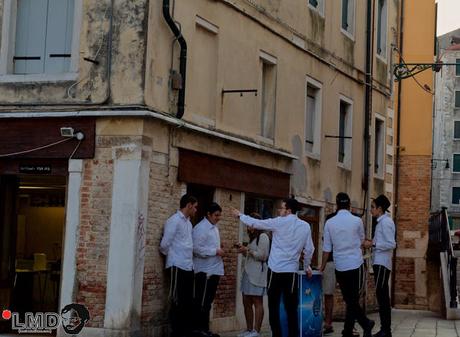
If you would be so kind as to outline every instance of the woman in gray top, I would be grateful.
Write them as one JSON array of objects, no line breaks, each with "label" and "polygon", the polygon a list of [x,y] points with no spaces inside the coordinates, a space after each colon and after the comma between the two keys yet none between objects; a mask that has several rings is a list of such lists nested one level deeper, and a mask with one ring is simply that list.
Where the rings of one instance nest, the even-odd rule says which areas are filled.
[{"label": "woman in gray top", "polygon": [[270,244],[270,240],[268,234],[254,228],[248,227],[247,230],[250,241],[247,246],[241,245],[238,246],[238,252],[245,256],[245,262],[241,284],[241,289],[243,296],[244,311],[247,325],[247,330],[237,336],[239,337],[258,337],[260,332],[264,314],[263,303],[263,297],[266,293],[267,273],[267,262],[269,254]]}]

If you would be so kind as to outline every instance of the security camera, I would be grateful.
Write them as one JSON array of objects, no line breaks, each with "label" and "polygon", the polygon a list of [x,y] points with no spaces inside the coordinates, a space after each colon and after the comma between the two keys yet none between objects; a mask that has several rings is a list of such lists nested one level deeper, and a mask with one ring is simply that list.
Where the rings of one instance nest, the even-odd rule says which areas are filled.
[{"label": "security camera", "polygon": [[61,127],[60,130],[61,136],[64,137],[74,137],[74,129],[71,127]]}]

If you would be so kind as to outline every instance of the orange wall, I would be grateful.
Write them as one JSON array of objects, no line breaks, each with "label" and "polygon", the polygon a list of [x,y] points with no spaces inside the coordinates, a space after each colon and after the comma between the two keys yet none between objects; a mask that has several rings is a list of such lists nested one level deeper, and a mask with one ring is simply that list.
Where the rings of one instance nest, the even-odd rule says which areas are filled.
[{"label": "orange wall", "polygon": [[[402,88],[401,103],[401,124],[400,137],[401,155],[431,155],[432,147],[432,124],[433,96],[422,89],[417,84],[412,77],[401,81]],[[434,63],[434,57],[435,15],[435,0],[405,0],[404,15],[403,40],[403,55],[405,63]],[[434,91],[433,78],[433,74],[431,70],[427,70],[415,77],[422,86],[426,84]]]}]

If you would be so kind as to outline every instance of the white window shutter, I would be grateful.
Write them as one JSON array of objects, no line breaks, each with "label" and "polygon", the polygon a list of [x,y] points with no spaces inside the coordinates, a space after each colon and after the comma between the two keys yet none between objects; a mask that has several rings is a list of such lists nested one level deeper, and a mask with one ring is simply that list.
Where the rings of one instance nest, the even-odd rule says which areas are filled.
[{"label": "white window shutter", "polygon": [[47,0],[17,0],[17,12],[16,35],[14,61],[14,73],[19,74],[24,74],[43,73],[44,69],[45,45],[46,36]]},{"label": "white window shutter", "polygon": [[70,67],[72,38],[74,11],[74,0],[49,0],[48,13],[47,34],[46,38],[45,73],[59,73],[68,72]]}]

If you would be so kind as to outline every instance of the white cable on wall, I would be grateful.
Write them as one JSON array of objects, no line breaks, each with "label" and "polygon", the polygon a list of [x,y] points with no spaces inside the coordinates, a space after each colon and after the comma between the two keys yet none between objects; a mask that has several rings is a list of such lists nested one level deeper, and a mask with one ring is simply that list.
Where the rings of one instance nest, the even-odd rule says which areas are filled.
[{"label": "white cable on wall", "polygon": [[[37,151],[51,147],[68,141],[74,138],[67,138],[62,140],[45,145],[35,148],[27,150],[16,152],[4,154],[0,154],[0,158],[8,157],[13,156],[29,153]],[[82,142],[80,141],[78,145],[77,146]],[[78,148],[79,147],[75,148],[78,149]],[[75,149],[74,152],[76,151]],[[74,154],[73,152],[72,155]]]}]

